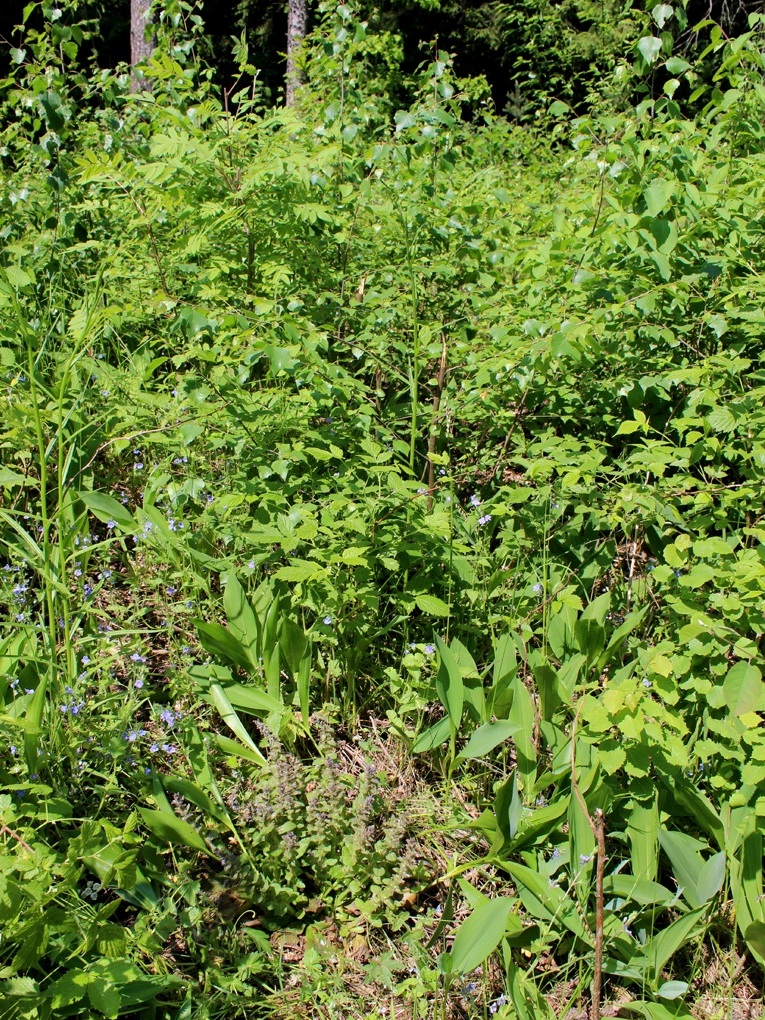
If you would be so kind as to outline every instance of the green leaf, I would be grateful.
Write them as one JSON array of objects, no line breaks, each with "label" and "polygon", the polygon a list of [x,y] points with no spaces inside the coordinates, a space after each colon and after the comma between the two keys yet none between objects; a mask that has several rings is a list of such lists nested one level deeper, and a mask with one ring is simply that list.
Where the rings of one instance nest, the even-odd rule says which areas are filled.
[{"label": "green leaf", "polygon": [[75,1002],[80,1000],[86,995],[86,991],[90,978],[87,972],[81,969],[73,969],[68,971],[48,988],[47,993],[51,999],[51,1008],[55,1010],[68,1006]]},{"label": "green leaf", "polygon": [[14,266],[9,266],[4,269],[5,275],[12,287],[21,289],[28,286],[32,283],[32,279],[26,271]]},{"label": "green leaf", "polygon": [[662,972],[673,955],[689,941],[701,933],[706,924],[706,905],[679,918],[652,938],[647,947],[647,955],[649,963],[651,984],[655,984],[660,978]]},{"label": "green leaf", "polygon": [[721,890],[725,878],[727,865],[726,854],[722,851],[706,860],[697,879],[697,890],[701,904],[706,903],[714,897]]},{"label": "green leaf", "polygon": [[743,934],[749,948],[762,965],[765,960],[765,922],[761,921],[752,921],[746,928]]},{"label": "green leaf", "polygon": [[665,67],[670,74],[677,75],[683,73],[691,68],[692,65],[687,61],[678,57],[669,57],[665,63]]},{"label": "green leaf", "polygon": [[223,683],[221,686],[231,705],[250,714],[258,716],[274,713],[281,716],[287,710],[284,704],[263,690],[253,685],[249,685],[233,683]]},{"label": "green leaf", "polygon": [[293,678],[297,678],[301,663],[308,650],[309,640],[301,627],[288,617],[283,617],[279,637],[279,643],[286,666]]},{"label": "green leaf", "polygon": [[210,691],[213,703],[218,710],[224,722],[246,747],[248,747],[251,753],[260,758],[260,764],[266,765],[266,760],[239,718],[222,687],[217,684],[211,684]]},{"label": "green leaf", "polygon": [[731,667],[726,676],[723,686],[723,695],[727,706],[733,715],[740,716],[756,711],[761,705],[763,690],[762,674],[758,667],[741,660]]},{"label": "green leaf", "polygon": [[678,890],[692,907],[699,907],[704,902],[701,898],[697,885],[697,880],[705,864],[698,850],[702,845],[698,841],[683,833],[661,829],[658,836],[661,847],[667,855],[672,865],[673,875],[678,885]]},{"label": "green leaf", "polygon": [[592,937],[585,929],[574,904],[574,900],[560,888],[549,883],[547,878],[531,868],[508,860],[502,866],[512,877],[526,909],[538,920],[548,922],[557,917],[569,930],[588,945],[592,947]]},{"label": "green leaf", "polygon": [[449,648],[437,635],[435,639],[440,657],[440,665],[436,681],[436,689],[442,704],[446,710],[454,730],[458,730],[461,720],[464,702],[464,690],[461,670],[455,657]]},{"label": "green leaf", "polygon": [[517,659],[515,643],[510,633],[503,633],[496,642],[492,676],[494,686],[512,675],[517,667]]},{"label": "green leaf", "polygon": [[662,30],[667,22],[674,16],[674,9],[670,4],[662,3],[656,5],[651,12],[654,19],[660,30]]},{"label": "green leaf", "polygon": [[259,664],[261,634],[260,627],[255,614],[235,573],[232,571],[227,574],[224,595],[224,608],[230,631],[238,640],[249,658],[251,671],[257,671]]},{"label": "green leaf", "polygon": [[662,983],[657,990],[657,995],[662,998],[668,1000],[673,1000],[685,995],[688,990],[689,986],[687,982],[673,980]]},{"label": "green leaf", "polygon": [[216,623],[210,623],[200,620],[194,620],[193,622],[199,636],[200,643],[211,654],[235,665],[248,673],[253,673],[253,665],[246,649],[236,637],[227,629]]},{"label": "green leaf", "polygon": [[635,800],[628,818],[626,831],[634,879],[630,880],[647,880],[651,882],[656,878],[658,867],[658,850],[659,816],[657,800],[654,796],[648,804]]},{"label": "green leaf", "polygon": [[435,596],[426,594],[417,594],[415,597],[415,604],[425,614],[438,617],[448,617],[450,614],[450,608],[443,600]]},{"label": "green leaf", "polygon": [[481,965],[497,947],[505,934],[511,910],[515,901],[508,896],[491,899],[477,907],[460,926],[455,935],[451,951],[447,955],[449,973],[466,974]]},{"label": "green leaf", "polygon": [[666,282],[670,281],[672,274],[670,264],[667,258],[663,253],[656,251],[650,253],[651,258],[658,268],[661,278]]},{"label": "green leaf", "polygon": [[224,754],[231,755],[254,763],[263,766],[268,763],[260,751],[255,751],[226,736],[217,733],[214,738],[217,745]]},{"label": "green leaf", "polygon": [[138,529],[138,525],[134,518],[124,506],[112,497],[104,493],[88,491],[79,491],[78,497],[94,515],[97,519],[104,523],[108,523],[113,520],[123,531],[132,532]]},{"label": "green leaf", "polygon": [[630,900],[641,905],[651,906],[655,905],[668,906],[676,902],[677,895],[657,882],[637,879],[631,875],[620,873],[604,877],[604,891],[607,897],[618,897],[619,899]]},{"label": "green leaf", "polygon": [[315,562],[307,561],[297,561],[288,566],[284,566],[277,570],[274,576],[278,579],[294,583],[304,582],[321,576],[324,571],[323,567]]},{"label": "green leaf", "polygon": [[88,985],[87,993],[90,1003],[93,1008],[111,1020],[119,1015],[122,1002],[118,989],[102,980],[92,980]]},{"label": "green leaf", "polygon": [[457,760],[463,760],[481,757],[487,754],[497,746],[519,731],[520,727],[517,723],[506,720],[497,720],[499,721],[486,723],[477,728],[459,754]]},{"label": "green leaf", "polygon": [[160,841],[165,843],[183,845],[202,852],[214,857],[201,836],[188,822],[167,811],[144,808],[139,808],[138,810],[148,828]]},{"label": "green leaf", "polygon": [[442,744],[449,739],[452,729],[450,718],[445,715],[441,720],[421,733],[416,739],[412,747],[413,753],[419,753],[430,750]]},{"label": "green leaf", "polygon": [[190,780],[177,776],[163,777],[163,786],[167,791],[179,794],[190,803],[195,805],[215,820],[228,824],[228,819],[224,810],[212,800],[202,788]]},{"label": "green leaf", "polygon": [[649,66],[655,63],[661,51],[662,45],[661,39],[654,37],[650,37],[646,36],[641,38],[637,44],[637,48],[644,60]]}]

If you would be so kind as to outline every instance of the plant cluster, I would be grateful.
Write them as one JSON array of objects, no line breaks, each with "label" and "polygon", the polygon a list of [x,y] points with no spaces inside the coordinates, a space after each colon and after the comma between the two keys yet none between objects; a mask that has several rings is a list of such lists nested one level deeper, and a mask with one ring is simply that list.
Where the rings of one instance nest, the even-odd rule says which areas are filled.
[{"label": "plant cluster", "polygon": [[[410,84],[414,102],[395,109],[395,60],[348,6],[327,10],[304,55],[308,79],[296,108],[264,110],[242,44],[240,92],[220,100],[168,7],[163,44],[144,69],[153,91],[131,95],[128,75],[69,71],[84,37],[50,10],[3,84],[0,366],[3,389],[0,605],[0,906],[8,921],[0,947],[0,1002],[8,1016],[278,1017],[287,1003],[331,1017],[360,1009],[337,991],[344,973],[422,1018],[462,1011],[534,1018],[619,992],[648,1020],[689,1016],[704,990],[699,960],[715,946],[737,962],[722,991],[765,965],[762,870],[765,688],[761,668],[765,563],[760,495],[765,461],[762,366],[762,17],[734,40],[713,28],[700,67],[671,52],[671,5],[661,4],[638,42],[634,73],[653,82],[638,109],[576,118],[554,104],[549,137],[534,136],[489,114],[485,82],[456,78],[448,54],[438,50]],[[449,865],[437,847],[449,819],[461,834]]]}]

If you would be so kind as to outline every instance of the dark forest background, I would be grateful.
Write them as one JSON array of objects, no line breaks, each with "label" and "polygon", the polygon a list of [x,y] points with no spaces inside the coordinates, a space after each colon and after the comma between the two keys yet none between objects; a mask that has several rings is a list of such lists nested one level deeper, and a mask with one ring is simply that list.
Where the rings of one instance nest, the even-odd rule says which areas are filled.
[{"label": "dark forest background", "polygon": [[[378,3],[360,0],[360,13],[376,31],[388,31],[399,37],[404,58],[400,66],[402,83],[431,54],[434,45],[455,54],[455,71],[462,76],[485,76],[497,111],[518,122],[530,121],[543,105],[556,98],[578,109],[591,105],[624,57],[646,31],[654,5],[630,0],[382,0]],[[266,103],[278,103],[283,95],[286,61],[287,3],[282,0],[205,0],[196,4],[180,4],[202,18],[201,57],[214,71],[216,82],[223,88],[230,86],[236,73],[233,42],[244,34],[249,48],[249,60],[257,67]],[[62,21],[91,22],[90,56],[99,67],[113,67],[130,61],[130,0],[62,0]],[[729,36],[744,30],[748,14],[764,9],[762,0],[689,0],[665,28],[674,36],[675,52],[684,48],[690,57],[699,44],[692,27],[707,18],[717,21]],[[34,26],[50,3],[8,0],[0,6],[0,40],[19,46],[24,36],[18,27],[26,15],[27,24]],[[8,67],[8,45],[0,47],[0,71]],[[309,4],[309,29],[317,22],[318,4]]]}]

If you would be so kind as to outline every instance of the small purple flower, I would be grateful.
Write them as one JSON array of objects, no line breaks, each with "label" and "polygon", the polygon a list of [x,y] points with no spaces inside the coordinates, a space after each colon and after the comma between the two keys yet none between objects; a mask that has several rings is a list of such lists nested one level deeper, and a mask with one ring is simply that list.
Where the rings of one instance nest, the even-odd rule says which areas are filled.
[{"label": "small purple flower", "polygon": [[171,728],[175,723],[178,717],[171,709],[164,709],[160,714],[160,719],[167,727]]},{"label": "small purple flower", "polygon": [[139,678],[134,683],[134,688],[139,690],[143,688],[144,686],[144,682],[143,680]]},{"label": "small purple flower", "polygon": [[162,746],[162,750],[169,754],[176,754],[177,750],[176,746],[170,743],[163,743]]},{"label": "small purple flower", "polygon": [[123,735],[123,740],[132,743],[138,739],[146,735],[147,731],[144,729],[133,729],[125,732]]},{"label": "small purple flower", "polygon": [[424,647],[424,653],[429,656],[431,656],[435,653],[435,649],[434,645],[430,644],[426,644]]},{"label": "small purple flower", "polygon": [[107,529],[111,531],[112,530],[116,528],[116,523],[117,522],[112,519],[110,519],[107,523]]},{"label": "small purple flower", "polygon": [[490,514],[487,514],[480,517],[477,523],[482,526],[485,525],[492,519]]},{"label": "small purple flower", "polygon": [[473,507],[478,508],[481,504],[481,500],[477,494],[473,494],[470,498],[470,503]]},{"label": "small purple flower", "polygon": [[145,663],[146,661],[146,657],[141,655],[137,652],[133,652],[130,657],[131,661]]},{"label": "small purple flower", "polygon": [[329,615],[325,615],[322,622],[327,626],[330,626],[332,623],[332,617]]}]

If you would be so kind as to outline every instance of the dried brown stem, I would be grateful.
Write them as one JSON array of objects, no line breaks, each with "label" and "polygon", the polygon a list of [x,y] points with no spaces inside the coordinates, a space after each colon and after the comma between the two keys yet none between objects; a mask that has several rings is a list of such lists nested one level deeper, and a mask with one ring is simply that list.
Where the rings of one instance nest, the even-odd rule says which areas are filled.
[{"label": "dried brown stem", "polygon": [[8,835],[12,838],[24,849],[30,853],[33,852],[32,847],[29,846],[23,838],[19,836],[16,832],[3,823],[0,827],[0,835]]}]

